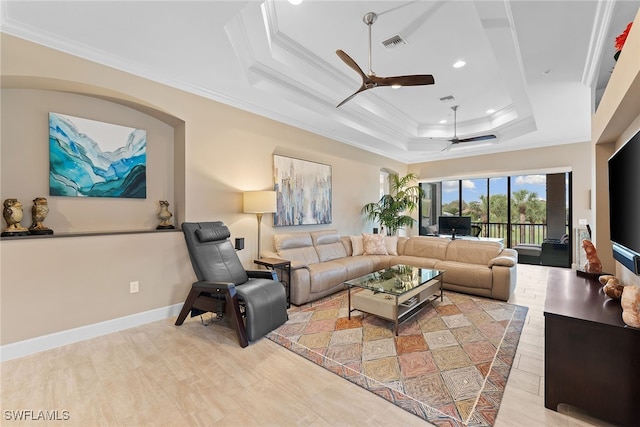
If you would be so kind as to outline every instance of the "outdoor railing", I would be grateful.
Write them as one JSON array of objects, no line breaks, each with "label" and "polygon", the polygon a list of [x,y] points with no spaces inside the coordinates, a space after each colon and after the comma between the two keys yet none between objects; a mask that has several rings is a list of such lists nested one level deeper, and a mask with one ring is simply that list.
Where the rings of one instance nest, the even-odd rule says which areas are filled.
[{"label": "outdoor railing", "polygon": [[[511,223],[496,222],[488,223],[473,222],[472,225],[481,227],[480,237],[497,238],[503,239],[505,247],[512,248],[520,244],[532,244],[541,245],[547,237],[547,224]],[[570,235],[569,227],[565,223],[565,233]],[[554,238],[559,238],[562,236],[550,236]],[[428,234],[425,227],[424,234]]]},{"label": "outdoor railing", "polygon": [[[513,247],[519,244],[541,244],[547,237],[547,224],[495,223],[473,223],[482,228],[481,237],[502,238],[505,242],[505,246],[509,247]],[[507,245],[509,228],[511,232],[511,237],[510,244]]]}]

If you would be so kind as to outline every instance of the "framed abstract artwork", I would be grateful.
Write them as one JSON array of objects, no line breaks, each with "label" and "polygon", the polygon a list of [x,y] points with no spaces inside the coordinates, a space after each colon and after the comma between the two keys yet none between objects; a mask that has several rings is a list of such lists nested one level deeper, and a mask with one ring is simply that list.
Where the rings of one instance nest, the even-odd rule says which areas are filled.
[{"label": "framed abstract artwork", "polygon": [[138,129],[51,112],[49,112],[49,158],[50,162],[49,191],[50,196],[136,198],[146,198],[146,130]]},{"label": "framed abstract artwork", "polygon": [[277,199],[277,210],[274,215],[274,226],[287,226],[321,224],[330,224],[332,220],[332,173],[331,166],[318,163],[278,155],[274,155],[274,164],[275,188]]}]

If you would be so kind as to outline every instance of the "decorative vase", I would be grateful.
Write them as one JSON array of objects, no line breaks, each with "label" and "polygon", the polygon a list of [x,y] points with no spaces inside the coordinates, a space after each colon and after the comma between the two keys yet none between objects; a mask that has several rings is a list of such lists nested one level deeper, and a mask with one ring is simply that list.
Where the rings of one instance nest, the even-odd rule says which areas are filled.
[{"label": "decorative vase", "polygon": [[23,227],[20,223],[23,217],[23,212],[22,205],[16,198],[10,198],[3,201],[3,216],[7,224],[7,228],[1,233],[1,237],[10,236],[19,236],[28,235],[29,233],[28,229]]},{"label": "decorative vase", "polygon": [[168,201],[159,201],[160,206],[160,210],[158,216],[161,221],[159,225],[155,228],[159,230],[164,229],[174,229],[174,227],[170,221],[172,214],[168,209],[169,204]]},{"label": "decorative vase", "polygon": [[42,197],[38,197],[33,200],[32,213],[32,224],[29,228],[30,234],[37,235],[47,235],[54,234],[52,230],[45,226],[43,223],[49,211],[47,198]]}]

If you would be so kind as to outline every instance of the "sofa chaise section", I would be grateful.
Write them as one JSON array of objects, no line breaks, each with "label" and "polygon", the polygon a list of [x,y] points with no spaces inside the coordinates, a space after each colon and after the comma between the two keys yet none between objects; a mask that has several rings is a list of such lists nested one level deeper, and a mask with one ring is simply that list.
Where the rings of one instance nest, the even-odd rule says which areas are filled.
[{"label": "sofa chaise section", "polygon": [[515,272],[517,261],[517,253],[511,249],[504,249],[501,243],[494,242],[457,239],[448,243],[444,260],[438,261],[433,268],[446,271],[443,279],[445,289],[461,292],[471,293],[505,301],[508,300],[515,287],[516,276]]}]

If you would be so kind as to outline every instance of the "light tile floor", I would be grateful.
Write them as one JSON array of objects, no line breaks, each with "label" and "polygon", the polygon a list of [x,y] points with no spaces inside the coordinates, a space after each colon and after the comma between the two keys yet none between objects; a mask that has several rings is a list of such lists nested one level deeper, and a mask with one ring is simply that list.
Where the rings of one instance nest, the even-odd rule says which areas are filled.
[{"label": "light tile floor", "polygon": [[[245,349],[239,348],[233,331],[221,325],[202,326],[196,317],[179,327],[173,326],[173,318],[1,363],[0,423],[4,426],[32,425],[43,426],[184,426],[420,426],[428,423],[266,339],[262,339]],[[548,267],[519,265],[517,290],[510,302],[530,307],[527,319],[496,423],[496,427],[539,426],[569,427],[610,425],[562,404],[558,413],[544,408],[544,325],[543,310]],[[31,419],[41,416],[59,418],[70,417],[65,421],[14,421],[15,416],[28,414]]]}]

